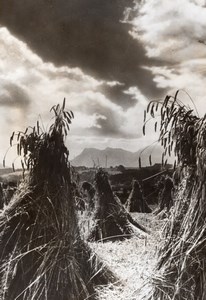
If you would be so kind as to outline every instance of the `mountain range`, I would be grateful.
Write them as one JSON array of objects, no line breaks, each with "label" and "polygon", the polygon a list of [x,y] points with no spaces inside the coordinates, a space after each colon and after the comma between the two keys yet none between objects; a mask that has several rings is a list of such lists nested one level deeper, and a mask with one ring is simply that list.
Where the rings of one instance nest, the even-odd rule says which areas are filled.
[{"label": "mountain range", "polygon": [[122,165],[126,167],[139,167],[139,158],[141,153],[141,166],[148,166],[150,165],[149,161],[149,157],[151,154],[152,164],[156,163],[160,163],[162,159],[162,154],[163,150],[162,150],[161,146],[157,145],[152,151],[151,148],[140,149],[136,152],[129,151],[119,148],[113,148],[107,147],[106,149],[102,150],[94,148],[86,148],[77,156],[71,161],[71,165],[76,166],[94,167],[95,166],[104,167],[108,167],[112,166],[113,167],[117,166]]}]

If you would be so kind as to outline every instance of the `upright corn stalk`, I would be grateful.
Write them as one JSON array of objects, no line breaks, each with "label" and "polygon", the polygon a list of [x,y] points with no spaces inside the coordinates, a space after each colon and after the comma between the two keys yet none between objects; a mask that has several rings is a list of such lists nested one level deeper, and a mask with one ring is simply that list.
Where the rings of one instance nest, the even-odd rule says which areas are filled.
[{"label": "upright corn stalk", "polygon": [[[159,138],[164,148],[163,159],[174,150],[176,156],[175,173],[179,181],[175,195],[174,203],[174,207],[164,233],[164,241],[163,246],[159,253],[159,260],[153,281],[154,287],[151,299],[180,300],[184,299],[193,300],[201,300],[206,299],[206,267],[205,263],[206,257],[206,204],[205,206],[206,193],[206,116],[201,118],[195,115],[193,110],[189,109],[178,100],[178,91],[174,98],[168,95],[162,104],[161,111],[160,136]],[[154,117],[154,104],[150,103],[148,107],[148,111]]]},{"label": "upright corn stalk", "polygon": [[9,206],[0,217],[0,299],[5,300],[12,300],[16,299],[25,300],[29,299],[34,300],[82,300],[86,298],[96,299],[94,284],[99,283],[105,283],[114,276],[98,261],[95,255],[91,256],[91,252],[87,245],[81,239],[77,222],[74,200],[72,193],[70,169],[68,163],[68,151],[64,143],[74,113],[65,110],[65,99],[62,105],[53,106],[54,121],[47,131],[42,130],[38,122],[36,126],[18,134],[13,133],[10,142],[17,138],[17,150],[19,155],[23,155],[22,166],[30,171],[29,176],[24,182],[19,192],[13,199]]}]

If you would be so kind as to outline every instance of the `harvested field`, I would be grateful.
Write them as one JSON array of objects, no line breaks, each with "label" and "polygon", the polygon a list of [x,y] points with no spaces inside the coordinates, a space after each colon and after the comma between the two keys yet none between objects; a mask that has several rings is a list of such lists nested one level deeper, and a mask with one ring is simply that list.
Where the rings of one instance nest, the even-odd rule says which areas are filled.
[{"label": "harvested field", "polygon": [[99,300],[136,300],[147,299],[144,297],[148,297],[150,290],[150,281],[157,259],[158,245],[160,245],[162,229],[165,223],[165,220],[161,220],[152,214],[134,213],[133,212],[132,217],[150,230],[150,234],[146,236],[135,236],[130,239],[125,239],[124,241],[106,242],[107,243],[96,242],[90,243],[90,246],[97,254],[105,264],[107,264],[119,279],[119,281],[116,285],[112,284],[99,288],[98,287]]}]

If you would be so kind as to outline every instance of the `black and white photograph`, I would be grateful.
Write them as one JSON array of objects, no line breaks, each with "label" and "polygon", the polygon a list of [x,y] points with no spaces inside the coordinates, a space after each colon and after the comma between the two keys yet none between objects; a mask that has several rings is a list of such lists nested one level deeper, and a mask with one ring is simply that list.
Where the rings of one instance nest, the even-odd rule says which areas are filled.
[{"label": "black and white photograph", "polygon": [[0,300],[206,300],[206,0],[0,0]]}]

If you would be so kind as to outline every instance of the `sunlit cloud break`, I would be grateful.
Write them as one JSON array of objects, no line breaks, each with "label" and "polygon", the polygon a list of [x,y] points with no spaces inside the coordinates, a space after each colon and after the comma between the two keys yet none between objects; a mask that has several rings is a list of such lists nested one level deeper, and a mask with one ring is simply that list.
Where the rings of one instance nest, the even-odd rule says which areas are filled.
[{"label": "sunlit cloud break", "polygon": [[[206,68],[206,12],[205,1],[196,1],[182,0],[181,2],[177,0],[173,1],[165,0],[166,1],[156,0],[145,0],[141,4],[137,3],[136,7],[131,11],[127,13],[126,19],[134,26],[130,33],[133,37],[143,44],[145,48],[148,57],[157,59],[157,65],[144,67],[152,72],[154,81],[159,88],[166,89],[173,94],[176,89],[183,89],[187,91],[194,100],[201,111],[204,106],[205,99],[204,98],[206,90],[205,72]],[[158,65],[158,61],[161,61],[161,65]]]}]

